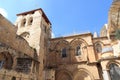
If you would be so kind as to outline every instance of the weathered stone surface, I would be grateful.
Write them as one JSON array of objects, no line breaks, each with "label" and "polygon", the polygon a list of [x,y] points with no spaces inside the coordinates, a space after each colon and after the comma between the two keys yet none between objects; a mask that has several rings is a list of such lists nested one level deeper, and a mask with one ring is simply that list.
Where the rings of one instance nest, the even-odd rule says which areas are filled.
[{"label": "weathered stone surface", "polygon": [[[1,15],[0,16],[0,80],[111,80],[110,78],[115,76],[116,75],[112,75],[113,69],[115,67],[111,67],[111,65],[115,65],[117,72],[117,76],[119,73],[120,60],[119,58],[120,48],[120,43],[116,40],[114,35],[110,36],[111,34],[115,32],[115,30],[119,28],[119,22],[115,21],[117,20],[119,21],[117,17],[119,10],[120,4],[119,0],[114,0],[114,2],[111,7],[109,13],[108,25],[103,27],[101,31],[100,37],[94,37],[91,33],[87,33],[62,37],[55,38],[51,38],[51,24],[49,20],[45,14],[42,9],[38,9],[18,14],[17,15],[17,19],[15,25],[11,23]],[[108,47],[109,47],[113,48],[109,51],[107,50],[103,50]]]}]

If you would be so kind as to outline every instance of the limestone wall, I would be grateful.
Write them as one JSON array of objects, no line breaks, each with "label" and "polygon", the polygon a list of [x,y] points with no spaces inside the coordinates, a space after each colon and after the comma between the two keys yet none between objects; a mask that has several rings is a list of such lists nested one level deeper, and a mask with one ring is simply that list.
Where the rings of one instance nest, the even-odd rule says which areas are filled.
[{"label": "limestone wall", "polygon": [[13,76],[14,78],[15,76],[16,80],[32,80],[30,79],[34,80],[38,80],[36,78],[36,75],[32,74],[25,74],[16,72],[12,70],[0,69],[0,80],[12,80]]},{"label": "limestone wall", "polygon": [[20,51],[27,54],[28,55],[32,57],[33,57],[34,51],[31,47],[29,47],[28,43],[22,38],[16,35],[16,30],[14,25],[13,25],[6,19],[1,15],[0,16],[0,33],[1,39],[0,37],[0,42],[3,43],[8,44],[6,45],[10,46],[18,51]]}]

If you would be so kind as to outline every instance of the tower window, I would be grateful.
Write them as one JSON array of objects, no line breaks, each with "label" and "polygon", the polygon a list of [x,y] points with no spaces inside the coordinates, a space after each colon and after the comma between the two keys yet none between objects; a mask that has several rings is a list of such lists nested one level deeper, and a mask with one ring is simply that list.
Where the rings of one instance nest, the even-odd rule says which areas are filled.
[{"label": "tower window", "polygon": [[28,25],[32,25],[33,22],[33,18],[31,16],[28,23]]},{"label": "tower window", "polygon": [[63,48],[61,52],[62,54],[62,58],[67,57],[67,52],[66,48]]},{"label": "tower window", "polygon": [[77,46],[76,49],[76,56],[82,55],[81,54],[81,46]]},{"label": "tower window", "polygon": [[26,22],[26,19],[23,19],[21,26],[25,26]]}]

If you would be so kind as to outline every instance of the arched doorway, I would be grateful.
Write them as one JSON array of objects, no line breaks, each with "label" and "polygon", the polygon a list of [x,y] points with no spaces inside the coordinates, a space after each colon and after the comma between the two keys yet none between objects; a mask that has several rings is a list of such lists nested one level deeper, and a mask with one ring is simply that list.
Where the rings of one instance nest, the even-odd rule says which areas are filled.
[{"label": "arched doorway", "polygon": [[77,73],[75,73],[74,78],[74,80],[94,80],[92,76],[90,75],[88,71],[84,70],[80,69],[82,70],[77,71]]},{"label": "arched doorway", "polygon": [[72,80],[72,77],[70,73],[65,71],[59,71],[61,72],[57,73],[56,78],[56,80]]},{"label": "arched doorway", "polygon": [[110,73],[111,80],[120,80],[120,68],[117,64],[113,63],[109,65],[109,69],[110,69],[109,73]]}]

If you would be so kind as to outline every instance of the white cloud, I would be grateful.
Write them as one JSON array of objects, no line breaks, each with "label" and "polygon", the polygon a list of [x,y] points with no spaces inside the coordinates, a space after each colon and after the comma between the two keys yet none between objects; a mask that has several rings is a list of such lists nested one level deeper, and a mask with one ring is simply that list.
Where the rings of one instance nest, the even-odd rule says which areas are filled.
[{"label": "white cloud", "polygon": [[0,15],[1,13],[4,17],[8,18],[6,17],[8,16],[6,10],[2,8],[0,8]]}]

